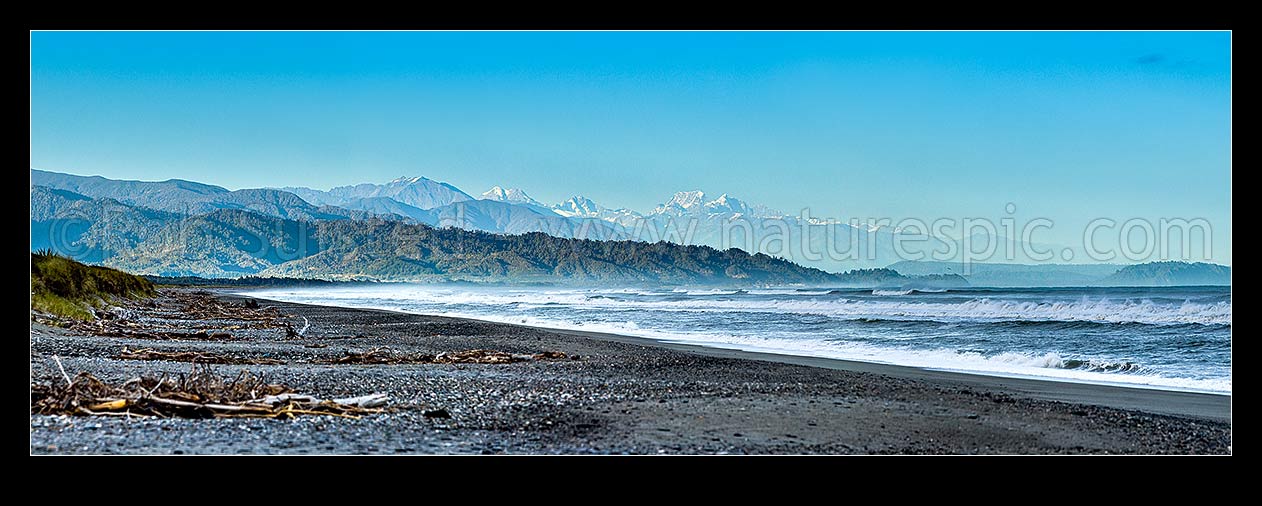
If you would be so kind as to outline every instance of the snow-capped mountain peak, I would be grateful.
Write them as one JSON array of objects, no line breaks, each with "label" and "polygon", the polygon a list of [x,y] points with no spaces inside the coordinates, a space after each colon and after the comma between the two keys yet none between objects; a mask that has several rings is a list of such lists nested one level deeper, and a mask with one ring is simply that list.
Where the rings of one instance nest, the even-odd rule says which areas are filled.
[{"label": "snow-capped mountain peak", "polygon": [[522,190],[517,188],[504,188],[498,185],[481,194],[480,199],[512,203],[518,203],[542,206],[542,204],[532,198]]},{"label": "snow-capped mountain peak", "polygon": [[593,201],[584,197],[576,195],[559,204],[552,206],[553,211],[563,216],[570,217],[598,217],[604,208]]},{"label": "snow-capped mountain peak", "polygon": [[400,177],[390,181],[389,185],[403,185],[414,184],[418,183],[422,181],[430,181],[426,178],[421,176],[417,176],[415,177]]},{"label": "snow-capped mountain peak", "polygon": [[595,219],[630,228],[636,226],[643,218],[642,214],[622,208],[612,209],[604,207],[585,197],[576,195],[565,201],[551,207],[552,211],[566,218],[589,219]]},{"label": "snow-capped mountain peak", "polygon": [[704,192],[696,190],[675,193],[670,200],[654,209],[651,214],[656,215],[675,215],[673,216],[704,214],[711,215],[741,215],[751,217],[783,217],[783,213],[758,205],[753,205],[725,193],[712,200],[707,200]]},{"label": "snow-capped mountain peak", "polygon": [[736,213],[749,214],[750,210],[749,206],[740,200],[730,196],[725,193],[718,198],[703,205],[708,213]]},{"label": "snow-capped mountain peak", "polygon": [[670,200],[654,209],[651,214],[688,214],[698,212],[702,210],[705,197],[705,193],[700,190],[695,190],[691,191],[683,191],[675,193]]},{"label": "snow-capped mountain peak", "polygon": [[698,190],[690,191],[677,192],[670,201],[665,204],[667,206],[676,205],[685,209],[689,209],[703,203],[705,196],[705,192]]},{"label": "snow-capped mountain peak", "polygon": [[327,191],[315,190],[309,188],[295,187],[288,189],[314,205],[330,205],[337,206],[360,199],[385,197],[419,209],[430,209],[458,202],[472,200],[472,197],[450,184],[436,181],[423,177],[401,177],[384,184],[366,183],[336,187]]}]

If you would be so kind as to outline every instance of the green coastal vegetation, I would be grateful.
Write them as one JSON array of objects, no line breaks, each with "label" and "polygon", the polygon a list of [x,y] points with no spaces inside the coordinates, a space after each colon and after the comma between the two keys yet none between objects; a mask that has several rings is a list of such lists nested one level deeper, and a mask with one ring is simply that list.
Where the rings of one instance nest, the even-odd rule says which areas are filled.
[{"label": "green coastal vegetation", "polygon": [[87,265],[46,250],[31,253],[31,305],[33,310],[55,315],[60,317],[87,320],[93,319],[93,309],[98,308],[116,298],[136,298],[153,296],[155,292],[154,285],[146,279],[111,268]]}]

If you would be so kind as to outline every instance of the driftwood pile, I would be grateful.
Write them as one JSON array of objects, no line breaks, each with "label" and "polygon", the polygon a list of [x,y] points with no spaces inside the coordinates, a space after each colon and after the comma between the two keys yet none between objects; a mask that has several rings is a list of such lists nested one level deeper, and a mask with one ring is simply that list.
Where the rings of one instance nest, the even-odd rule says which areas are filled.
[{"label": "driftwood pile", "polygon": [[433,363],[488,364],[501,364],[541,360],[563,360],[571,357],[562,352],[550,351],[533,354],[510,354],[505,352],[479,349],[448,353],[447,352],[439,353],[434,357]]},{"label": "driftwood pile", "polygon": [[376,347],[363,352],[347,351],[342,357],[318,360],[315,363],[334,364],[504,364],[540,360],[561,360],[569,358],[577,359],[577,356],[571,356],[561,352],[551,351],[533,354],[511,354],[507,352],[479,349],[456,352],[442,352],[435,355],[427,354],[413,354],[398,352],[388,347]]},{"label": "driftwood pile", "polygon": [[[407,353],[397,351],[389,347],[375,347],[365,351],[346,350],[341,357],[313,359],[311,363],[340,365],[363,364],[504,364],[542,360],[553,360],[578,359],[578,356],[552,351],[530,354],[511,354],[507,352],[479,349],[456,352],[442,352],[437,354]],[[283,360],[263,357],[251,358],[201,351],[164,351],[151,348],[132,349],[125,346],[113,359],[185,362],[199,364],[264,365],[284,365],[288,363]]]},{"label": "driftwood pile", "polygon": [[256,365],[283,365],[287,363],[283,360],[268,358],[245,358],[228,355],[205,352],[183,351],[162,351],[149,348],[138,349],[134,350],[124,347],[121,352],[112,358],[127,360],[154,360],[211,364]]},{"label": "driftwood pile", "polygon": [[[51,315],[32,315],[33,322],[98,336],[161,340],[225,341],[240,340],[229,332],[213,332],[206,330],[200,330],[189,332],[157,330],[151,325],[141,324],[124,319],[112,318],[104,318],[90,322],[58,318]],[[238,326],[227,326],[227,329],[242,328]]]},{"label": "driftwood pile", "polygon": [[[238,340],[240,339],[227,332],[208,332],[204,330],[193,332],[159,331],[150,331],[112,328],[101,324],[94,333],[99,336],[110,337],[119,337],[143,339],[163,340],[227,341]],[[75,330],[85,330],[71,326]]]},{"label": "driftwood pile", "polygon": [[186,292],[174,291],[170,295],[181,308],[169,317],[173,319],[196,320],[234,320],[246,322],[255,328],[278,328],[284,326],[283,318],[278,309],[270,306],[261,308],[255,300],[248,300],[240,304],[226,303],[222,302],[209,292],[203,291]]},{"label": "driftwood pile", "polygon": [[[164,298],[137,301],[117,300],[118,308],[96,311],[97,320],[82,321],[39,313],[32,314],[32,320],[39,323],[99,336],[159,340],[227,341],[243,339],[230,331],[245,329],[285,329],[287,335],[299,335],[275,307],[261,307],[252,299],[239,304],[221,302],[208,292],[202,291],[192,292],[172,291]],[[187,329],[183,331],[170,330],[172,327]],[[198,322],[196,326],[185,322]],[[136,314],[145,315],[137,319]]]},{"label": "driftwood pile", "polygon": [[297,394],[286,386],[267,383],[260,377],[244,371],[231,378],[220,375],[204,365],[195,367],[191,373],[172,378],[137,377],[118,385],[111,385],[85,372],[77,375],[72,379],[62,371],[65,382],[32,384],[32,414],[59,415],[132,416],[173,418],[272,418],[289,419],[304,415],[357,418],[363,415],[381,412],[388,399],[383,393],[343,399],[322,400],[312,396]]}]

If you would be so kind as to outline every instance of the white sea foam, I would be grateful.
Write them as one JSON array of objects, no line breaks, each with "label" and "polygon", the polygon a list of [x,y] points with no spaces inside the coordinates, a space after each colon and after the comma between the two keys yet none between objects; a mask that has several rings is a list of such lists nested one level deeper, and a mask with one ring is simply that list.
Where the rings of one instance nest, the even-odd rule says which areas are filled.
[{"label": "white sea foam", "polygon": [[896,290],[890,289],[874,289],[871,295],[878,296],[897,296],[910,295],[919,293],[923,294],[932,293],[945,293],[948,291],[944,289],[900,289]]},{"label": "white sea foam", "polygon": [[[1159,325],[1186,324],[1231,325],[1231,302],[1202,303],[1189,301],[1178,303],[1156,303],[1150,300],[1117,300],[1107,298],[1049,301],[978,298],[956,301],[929,301],[893,299],[860,299],[781,296],[756,300],[723,300],[700,296],[688,300],[636,299],[605,296],[615,292],[588,290],[556,290],[539,292],[518,290],[467,290],[444,288],[395,286],[388,287],[321,289],[317,292],[305,290],[270,290],[264,293],[299,296],[308,293],[318,294],[318,298],[334,300],[376,299],[380,300],[450,305],[509,306],[522,304],[564,306],[615,311],[758,312],[806,314],[845,319],[925,320],[947,322],[1043,321],[1058,322],[1136,323]],[[703,295],[734,295],[737,291],[702,291]]]},{"label": "white sea foam", "polygon": [[[1150,300],[1116,300],[1105,298],[1051,301],[981,298],[938,301],[892,296],[885,298],[833,298],[793,291],[761,294],[751,290],[755,300],[720,300],[712,295],[732,290],[687,296],[687,291],[474,289],[445,287],[393,285],[349,288],[277,289],[249,292],[253,296],[294,302],[383,309],[473,318],[510,323],[624,334],[673,342],[777,353],[864,361],[985,374],[1028,376],[1065,380],[1230,393],[1231,378],[1172,377],[1124,360],[1047,352],[1033,353],[993,350],[987,352],[934,348],[931,340],[914,350],[900,344],[878,345],[855,341],[836,333],[816,337],[786,338],[758,330],[703,331],[672,321],[666,312],[722,312],[739,321],[741,313],[789,313],[825,316],[829,319],[929,320],[950,322],[1051,321],[1118,323],[1231,325],[1231,302],[1199,303],[1190,301],[1157,303]],[[893,343],[901,342],[899,334],[884,336]],[[923,336],[911,335],[907,342],[918,340]]]},{"label": "white sea foam", "polygon": [[770,295],[793,296],[826,295],[830,290],[812,290],[800,288],[760,288],[756,289],[748,289],[747,292],[752,295]]},{"label": "white sea foam", "polygon": [[671,290],[674,293],[698,296],[717,295],[734,295],[740,293],[745,293],[741,290],[719,289],[684,289],[679,288]]},{"label": "white sea foam", "polygon": [[842,300],[776,301],[743,307],[743,301],[716,301],[711,304],[716,309],[729,310],[754,309],[844,317],[907,320],[961,321],[1044,321],[1163,324],[1231,324],[1231,302],[1221,302],[1209,304],[1192,302],[1173,304],[1160,304],[1147,300],[1113,300],[1107,299],[1053,302],[997,300],[986,297],[957,302],[910,302],[883,300]]}]

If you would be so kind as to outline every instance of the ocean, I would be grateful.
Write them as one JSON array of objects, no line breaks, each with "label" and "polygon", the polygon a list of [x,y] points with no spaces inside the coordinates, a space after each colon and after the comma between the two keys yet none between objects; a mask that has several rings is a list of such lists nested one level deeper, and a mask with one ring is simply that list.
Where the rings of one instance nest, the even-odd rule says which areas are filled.
[{"label": "ocean", "polygon": [[379,284],[354,286],[257,290],[245,293],[253,297],[309,304],[396,310],[409,313],[463,317],[552,328],[608,332],[679,343],[773,353],[844,359],[982,374],[1221,393],[1231,393],[1231,293],[1229,287],[958,289],[936,291],[808,288],[730,289],[582,289],[440,285]]}]

